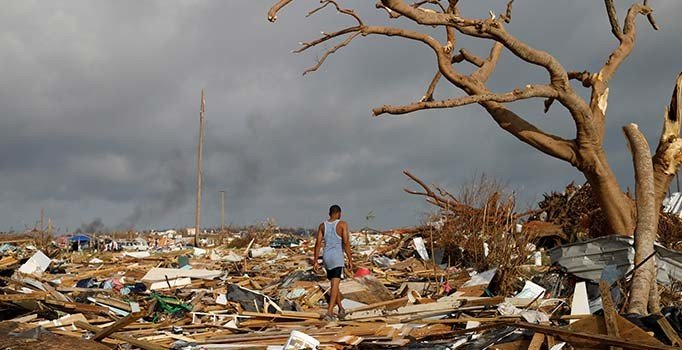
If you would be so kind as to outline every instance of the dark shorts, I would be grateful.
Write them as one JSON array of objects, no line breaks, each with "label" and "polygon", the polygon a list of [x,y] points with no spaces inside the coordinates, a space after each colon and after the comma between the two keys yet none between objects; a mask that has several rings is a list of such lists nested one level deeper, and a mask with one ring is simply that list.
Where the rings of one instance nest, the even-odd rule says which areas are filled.
[{"label": "dark shorts", "polygon": [[338,278],[341,279],[343,274],[343,267],[337,267],[326,271],[328,272],[327,273],[327,278],[330,280],[334,278]]}]

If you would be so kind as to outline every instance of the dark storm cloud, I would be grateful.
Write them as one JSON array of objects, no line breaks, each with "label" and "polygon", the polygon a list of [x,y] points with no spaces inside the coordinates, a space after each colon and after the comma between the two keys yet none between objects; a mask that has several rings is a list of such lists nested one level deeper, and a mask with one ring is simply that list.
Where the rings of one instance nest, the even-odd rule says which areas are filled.
[{"label": "dark storm cloud", "polygon": [[[204,224],[218,224],[218,190],[227,191],[227,221],[242,224],[274,217],[284,225],[311,225],[322,218],[329,203],[341,203],[354,226],[364,226],[367,212],[375,212],[374,226],[410,225],[418,222],[429,208],[401,191],[409,184],[400,171],[408,168],[428,182],[436,182],[456,190],[463,181],[483,172],[504,179],[521,194],[520,203],[533,202],[542,192],[560,188],[571,180],[583,181],[575,170],[528,147],[499,129],[479,107],[472,106],[451,110],[422,112],[402,117],[370,118],[371,107],[387,103],[405,103],[421,97],[435,69],[433,54],[421,45],[394,38],[360,38],[331,57],[319,71],[301,78],[301,72],[322,55],[321,48],[297,56],[289,53],[299,43],[352,22],[327,10],[307,20],[304,15],[316,2],[298,1],[283,11],[274,25],[264,19],[270,1],[8,1],[0,14],[0,114],[0,229],[31,227],[42,207],[62,229],[77,227],[95,218],[112,227],[151,227],[192,226],[193,217],[199,89],[207,89],[207,123],[205,152]],[[682,25],[676,18],[682,6],[677,0],[653,1],[661,31],[655,33],[642,17],[638,20],[638,45],[611,85],[605,148],[623,186],[632,185],[631,162],[619,127],[636,121],[652,143],[657,138],[663,106],[668,102],[674,77],[682,68],[673,58],[682,54],[679,39]],[[532,45],[555,54],[567,69],[597,71],[616,44],[601,4],[585,1],[525,1],[515,2],[514,19],[507,29]],[[489,85],[499,91],[548,80],[544,70],[526,65],[506,52]],[[545,116],[540,100],[513,104],[513,109],[548,131],[571,137],[575,130],[566,112],[557,105]],[[504,1],[465,1],[463,11],[473,17],[486,17],[490,9],[500,14]],[[385,15],[363,0],[342,2],[359,10],[367,22],[386,24]],[[489,50],[490,41],[460,39],[457,43],[483,56]],[[460,93],[443,82],[435,94],[440,99]],[[390,23],[411,26],[405,20]],[[622,19],[626,4],[618,9]]]}]

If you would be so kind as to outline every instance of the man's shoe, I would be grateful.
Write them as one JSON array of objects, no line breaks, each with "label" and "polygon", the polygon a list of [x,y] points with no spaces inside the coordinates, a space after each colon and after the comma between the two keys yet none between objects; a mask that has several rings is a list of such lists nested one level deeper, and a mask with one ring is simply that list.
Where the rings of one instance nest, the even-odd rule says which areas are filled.
[{"label": "man's shoe", "polygon": [[346,317],[347,316],[346,311],[345,309],[340,309],[338,315],[339,319],[344,320]]}]

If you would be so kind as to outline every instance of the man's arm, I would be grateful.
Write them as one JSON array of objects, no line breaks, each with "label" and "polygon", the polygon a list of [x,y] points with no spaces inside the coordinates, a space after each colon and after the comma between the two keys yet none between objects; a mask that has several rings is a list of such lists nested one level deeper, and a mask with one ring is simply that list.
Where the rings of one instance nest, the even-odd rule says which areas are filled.
[{"label": "man's arm", "polygon": [[315,272],[318,272],[319,268],[318,258],[320,254],[321,242],[323,238],[323,224],[320,224],[318,227],[314,249],[313,264],[313,268]]},{"label": "man's arm", "polygon": [[348,224],[344,221],[339,223],[343,231],[342,236],[342,241],[344,250],[348,260],[348,265],[351,273],[353,273],[354,268],[352,258],[352,253],[350,241],[349,237],[349,233]]}]

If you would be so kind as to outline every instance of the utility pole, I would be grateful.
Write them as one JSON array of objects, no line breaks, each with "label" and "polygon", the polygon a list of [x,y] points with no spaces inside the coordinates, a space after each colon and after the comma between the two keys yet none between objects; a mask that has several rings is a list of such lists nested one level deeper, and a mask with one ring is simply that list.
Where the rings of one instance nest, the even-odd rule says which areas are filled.
[{"label": "utility pole", "polygon": [[52,231],[52,223],[51,218],[48,217],[47,228],[47,233],[46,238],[47,238],[51,235]]},{"label": "utility pole", "polygon": [[42,247],[44,239],[44,210],[45,209],[41,208],[40,219],[40,231],[39,229],[40,235],[40,239],[39,246]]},{"label": "utility pole", "polygon": [[221,208],[220,227],[222,233],[224,230],[225,208],[225,197],[224,199],[225,191],[223,190],[220,191]]},{"label": "utility pole", "polygon": [[205,105],[205,100],[204,91],[202,88],[201,93],[201,99],[199,117],[199,135],[198,146],[197,169],[197,177],[196,200],[195,223],[195,230],[194,245],[198,247],[199,245],[199,238],[201,218],[201,201],[202,179],[202,156],[204,133]]}]

